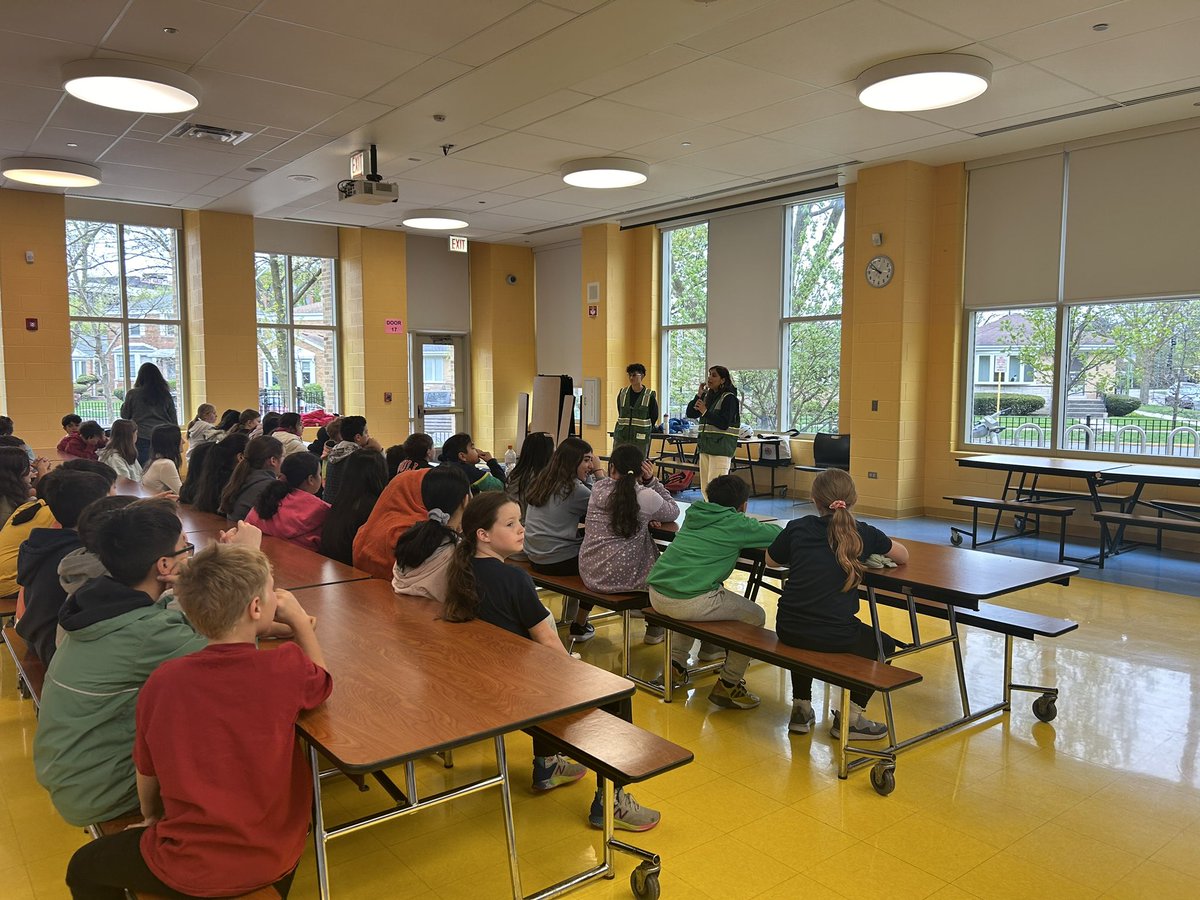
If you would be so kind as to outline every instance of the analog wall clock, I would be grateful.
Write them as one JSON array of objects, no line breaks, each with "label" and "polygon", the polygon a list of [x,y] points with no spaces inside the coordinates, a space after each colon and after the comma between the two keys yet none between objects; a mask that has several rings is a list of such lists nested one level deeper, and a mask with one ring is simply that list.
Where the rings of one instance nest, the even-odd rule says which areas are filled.
[{"label": "analog wall clock", "polygon": [[893,277],[895,270],[894,261],[886,255],[877,255],[868,262],[865,272],[866,280],[869,285],[876,288],[882,288],[889,284]]}]

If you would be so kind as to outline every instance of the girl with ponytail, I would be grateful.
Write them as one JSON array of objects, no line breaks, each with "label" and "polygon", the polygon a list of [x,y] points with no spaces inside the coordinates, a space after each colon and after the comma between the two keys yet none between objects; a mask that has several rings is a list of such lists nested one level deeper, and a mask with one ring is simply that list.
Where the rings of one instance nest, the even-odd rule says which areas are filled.
[{"label": "girl with ponytail", "polygon": [[[523,548],[525,530],[521,523],[520,506],[503,492],[483,492],[471,499],[462,516],[462,537],[452,553],[448,569],[447,594],[442,617],[449,622],[462,622],[477,618],[541,644],[560,654],[567,652],[555,629],[553,616],[541,603],[529,574],[504,561]],[[584,776],[586,768],[555,752],[553,747],[534,735],[533,790],[541,792],[575,782]],[[616,827],[641,832],[656,826],[660,817],[657,811],[643,807],[620,787],[613,798]],[[600,708],[627,721],[632,721],[632,704],[626,699]],[[597,789],[588,818],[594,827],[603,827],[602,793]]]},{"label": "girl with ponytail", "polygon": [[[859,607],[858,589],[867,564],[879,567],[906,563],[909,551],[875,527],[855,520],[851,510],[857,501],[854,482],[846,472],[829,468],[814,478],[811,493],[818,515],[792,520],[768,550],[769,561],[788,567],[789,575],[779,600],[776,629],[780,640],[787,645],[825,652],[845,652],[876,660],[879,652],[874,629],[857,618]],[[788,730],[795,733],[809,733],[815,721],[810,676],[792,671],[793,708]],[[869,690],[852,690],[849,739],[874,740],[887,737],[887,725],[867,719],[863,712],[872,694]],[[894,638],[882,634],[884,657],[892,655],[898,645]],[[835,712],[831,733],[835,739],[840,737],[840,716]]]},{"label": "girl with ponytail", "polygon": [[[608,478],[595,482],[589,499],[585,522],[585,534],[579,556],[579,574],[589,589],[604,593],[615,593],[647,590],[646,578],[659,552],[647,528],[651,521],[670,522],[678,518],[680,510],[673,498],[655,477],[653,465],[646,461],[640,448],[633,444],[620,444],[613,450],[608,467]],[[665,631],[660,627],[647,627],[645,641],[649,644],[661,643]]]},{"label": "girl with ponytail", "polygon": [[420,492],[427,518],[407,529],[395,543],[392,582],[394,591],[399,595],[414,596],[441,601],[446,600],[448,571],[471,494],[467,478],[458,468],[439,467],[430,471],[421,481]]},{"label": "girl with ponytail", "polygon": [[263,534],[277,536],[313,551],[319,550],[322,530],[331,506],[316,496],[322,485],[319,457],[304,451],[285,457],[280,465],[281,478],[267,485],[246,518],[247,522],[258,527]]},{"label": "girl with ponytail", "polygon": [[252,439],[246,444],[244,453],[221,493],[219,511],[235,522],[244,519],[267,486],[278,479],[283,453],[282,445],[277,439],[263,436]]}]

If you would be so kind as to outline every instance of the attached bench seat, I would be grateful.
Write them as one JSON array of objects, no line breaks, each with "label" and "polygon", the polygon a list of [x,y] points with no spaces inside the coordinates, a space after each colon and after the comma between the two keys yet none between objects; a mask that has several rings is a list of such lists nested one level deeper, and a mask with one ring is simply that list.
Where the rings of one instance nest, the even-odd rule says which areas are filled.
[{"label": "attached bench seat", "polygon": [[[1074,507],[1050,505],[1032,500],[1012,500],[975,496],[943,496],[947,500],[958,506],[965,506],[972,509],[972,523],[970,531],[951,526],[951,540],[956,546],[961,543],[962,535],[969,534],[971,538],[971,548],[975,549],[979,545],[978,532],[980,508],[997,511],[997,526],[1001,512],[1010,512],[1035,521],[1035,530],[1027,533],[1023,523],[1017,527],[1020,534],[1035,534],[1040,532],[1041,520],[1043,516],[1060,519],[1058,562],[1063,563],[1065,556],[1066,530],[1067,519],[1076,512]],[[988,543],[997,540],[993,526],[993,538]]]},{"label": "attached bench seat", "polygon": [[[1040,637],[1056,638],[1077,629],[1078,622],[1046,616],[1017,609],[980,602],[977,610],[955,608],[955,614],[958,624],[968,625],[999,634],[1030,640]],[[948,616],[947,604],[936,601],[914,598],[915,605],[919,613],[946,620]],[[875,591],[876,601],[881,605],[904,610],[908,607],[906,599],[899,595],[883,591]]]},{"label": "attached bench seat", "polygon": [[39,710],[46,672],[46,666],[34,653],[17,633],[13,626],[6,626],[3,630],[3,639],[9,650],[17,669],[18,677],[18,687],[22,694],[28,696],[33,700],[35,708]]},{"label": "attached bench seat", "polygon": [[1108,535],[1108,525],[1116,526],[1119,534],[1127,527],[1142,527],[1158,531],[1161,545],[1161,532],[1166,531],[1195,534],[1200,534],[1200,521],[1192,519],[1180,519],[1161,516],[1138,515],[1130,513],[1101,511],[1093,513],[1093,518],[1101,524],[1102,533],[1099,567],[1103,567],[1109,549],[1115,542],[1110,542]]}]

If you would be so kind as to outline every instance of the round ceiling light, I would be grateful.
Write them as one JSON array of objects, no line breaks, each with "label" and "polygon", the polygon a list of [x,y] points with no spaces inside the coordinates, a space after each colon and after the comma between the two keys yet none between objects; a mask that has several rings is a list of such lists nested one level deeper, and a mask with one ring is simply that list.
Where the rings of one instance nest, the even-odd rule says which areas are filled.
[{"label": "round ceiling light", "polygon": [[201,89],[195,79],[173,69],[144,62],[120,59],[90,59],[67,63],[62,70],[64,90],[83,101],[110,108],[134,112],[164,114],[186,112],[196,108],[200,103]]},{"label": "round ceiling light", "polygon": [[624,158],[589,158],[572,161],[561,167],[562,180],[572,186],[596,189],[610,189],[634,186],[647,182],[650,167],[645,163],[637,160]]},{"label": "round ceiling light", "polygon": [[12,180],[29,184],[52,187],[91,187],[101,183],[101,173],[99,168],[93,165],[72,161],[38,157],[11,157],[3,160],[1,167],[3,176]]},{"label": "round ceiling light", "polygon": [[867,107],[887,111],[917,111],[943,108],[966,102],[984,93],[990,85],[993,67],[988,60],[969,55],[945,53],[921,55],[889,61],[865,70],[855,82],[859,101]]},{"label": "round ceiling light", "polygon": [[407,214],[402,221],[403,225],[407,227],[426,230],[451,230],[469,227],[469,223],[463,218],[461,213],[448,210],[414,210]]}]

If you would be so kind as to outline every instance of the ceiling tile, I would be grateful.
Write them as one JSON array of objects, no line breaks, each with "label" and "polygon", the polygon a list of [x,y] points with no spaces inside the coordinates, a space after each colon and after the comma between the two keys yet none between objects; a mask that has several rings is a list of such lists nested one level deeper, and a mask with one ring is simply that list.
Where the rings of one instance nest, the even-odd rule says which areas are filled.
[{"label": "ceiling tile", "polygon": [[530,124],[557,114],[586,102],[591,99],[588,94],[567,90],[559,90],[551,93],[532,102],[515,108],[488,120],[488,124],[505,130],[516,130]]},{"label": "ceiling tile", "polygon": [[731,184],[741,183],[747,180],[745,176],[733,176],[728,173],[713,171],[672,162],[655,165],[652,170],[653,184],[655,189],[662,192],[689,196],[709,192]]},{"label": "ceiling tile", "polygon": [[251,10],[258,6],[261,0],[207,0],[216,5],[247,11]]},{"label": "ceiling tile", "polygon": [[[5,121],[0,121],[0,142],[5,148],[25,152],[38,134],[40,126],[36,123]],[[44,145],[35,145],[30,152],[39,153],[45,153],[52,156],[65,156],[73,153],[82,158],[90,155],[93,159],[95,154],[82,149],[73,151],[61,142],[54,142],[48,146]]]},{"label": "ceiling tile", "polygon": [[470,187],[454,186],[443,184],[435,184],[405,179],[397,179],[400,201],[411,206],[439,207],[457,202],[475,193]]},{"label": "ceiling tile", "polygon": [[232,177],[220,177],[209,181],[204,185],[198,188],[193,192],[203,195],[210,195],[216,197],[223,197],[248,185],[249,181],[244,179]]},{"label": "ceiling tile", "polygon": [[393,107],[360,99],[350,104],[311,129],[312,133],[334,137],[339,137],[365,125],[391,111]]},{"label": "ceiling tile", "polygon": [[680,162],[706,169],[738,175],[755,175],[789,166],[797,170],[807,169],[807,164],[825,154],[798,145],[759,137],[752,137],[744,140],[691,154],[680,158]]},{"label": "ceiling tile", "polygon": [[163,169],[170,171],[200,173],[216,176],[225,174],[248,164],[253,157],[234,154],[223,150],[201,149],[187,145],[146,142],[122,139],[105,154],[101,161]]},{"label": "ceiling tile", "polygon": [[529,4],[496,23],[439,54],[445,58],[472,66],[478,66],[514,49],[573,19],[576,14],[538,2]]},{"label": "ceiling tile", "polygon": [[698,51],[676,44],[672,44],[648,54],[628,63],[609,69],[572,86],[573,90],[596,96],[602,96],[672,70],[701,58],[703,54]]},{"label": "ceiling tile", "polygon": [[5,0],[3,12],[4,29],[28,35],[37,35],[90,45],[98,43],[123,9],[128,0],[54,0],[53,13],[48,15],[47,0]]},{"label": "ceiling tile", "polygon": [[422,62],[426,56],[351,37],[332,34],[260,16],[252,16],[217,45],[202,61],[204,67],[315,90],[335,90],[344,95],[362,98]]},{"label": "ceiling tile", "polygon": [[1047,73],[1031,65],[1026,64],[995,71],[989,91],[972,101],[949,108],[917,112],[912,115],[952,128],[961,128],[999,119],[1013,117],[1078,101],[1098,99],[1093,93]]},{"label": "ceiling tile", "polygon": [[945,52],[968,42],[960,35],[884,5],[876,0],[856,0],[845,5],[739,45],[721,53],[722,58],[820,86],[830,86],[854,79],[864,70],[882,61],[912,54]]},{"label": "ceiling tile", "polygon": [[257,122],[292,130],[305,131],[349,105],[352,101],[345,97],[231,74],[213,69],[201,68],[192,73],[204,86],[205,97],[197,116],[225,116],[231,118]]},{"label": "ceiling tile", "polygon": [[539,218],[535,219],[506,215],[503,209],[498,212],[478,212],[464,213],[464,216],[473,228],[485,228],[492,231],[517,233],[541,227],[549,220]]},{"label": "ceiling tile", "polygon": [[827,90],[809,92],[802,96],[728,118],[721,122],[722,126],[751,133],[768,134],[787,128],[836,114],[862,108],[854,96]]},{"label": "ceiling tile", "polygon": [[[1044,58],[1038,61],[1038,66],[1101,94],[1108,94],[1161,84],[1195,76],[1197,72],[1196,49],[1200,42],[1200,18],[1198,18]],[[1113,60],[1121,60],[1121,64],[1115,65]]]},{"label": "ceiling tile", "polygon": [[169,206],[175,204],[185,196],[187,192],[154,190],[140,187],[102,184],[91,188],[73,188],[66,192],[71,196],[96,197],[102,199],[109,199]]},{"label": "ceiling tile", "polygon": [[565,186],[558,190],[542,194],[539,199],[550,202],[571,204],[592,209],[626,209],[644,205],[655,201],[659,195],[658,191],[648,188],[653,185],[653,168],[647,186],[628,188],[599,190]]},{"label": "ceiling tile", "polygon": [[102,167],[104,184],[132,187],[142,187],[155,190],[174,191],[186,194],[194,192],[212,181],[211,175],[124,165],[105,162]]},{"label": "ceiling tile", "polygon": [[775,138],[794,142],[803,146],[851,157],[862,150],[927,136],[945,130],[942,126],[906,115],[863,108],[795,127],[773,134]]},{"label": "ceiling tile", "polygon": [[504,189],[504,193],[521,197],[539,197],[564,188],[564,183],[558,173],[541,175],[508,185]]},{"label": "ceiling tile", "polygon": [[[456,154],[475,145],[505,134],[504,130],[487,125],[477,125],[467,129],[428,139],[423,143],[412,146],[397,153],[395,159],[407,159],[411,156],[432,158]],[[448,154],[441,148],[446,145],[453,145]]]},{"label": "ceiling tile", "polygon": [[1108,5],[1100,0],[1004,0],[1000,2],[971,3],[960,0],[883,0],[890,5],[975,39],[980,40]]},{"label": "ceiling tile", "polygon": [[750,136],[747,132],[724,127],[720,125],[703,125],[645,143],[633,146],[624,151],[635,158],[651,163],[677,158],[693,153],[742,140]]},{"label": "ceiling tile", "polygon": [[511,132],[454,154],[455,158],[463,159],[537,172],[555,171],[564,163],[574,158],[604,156],[603,148],[537,137],[519,132]]},{"label": "ceiling tile", "polygon": [[707,122],[715,122],[745,111],[775,103],[811,89],[797,84],[792,80],[718,57],[710,57],[693,62],[609,95],[610,100]]},{"label": "ceiling tile", "polygon": [[3,97],[3,104],[0,108],[0,116],[9,121],[21,122],[39,125],[45,122],[62,95],[61,91],[16,84],[0,84],[0,93]]},{"label": "ceiling tile", "polygon": [[81,101],[63,93],[62,100],[48,124],[54,126],[111,135],[120,135],[136,124],[141,117],[136,113],[110,109]]},{"label": "ceiling tile", "polygon": [[[117,138],[113,136],[53,127],[42,128],[41,134],[29,147],[31,152],[53,156],[70,156],[94,161],[109,148]],[[7,142],[11,123],[1,123],[0,134],[4,134]],[[67,143],[74,143],[78,146],[74,148],[68,147]]]},{"label": "ceiling tile", "polygon": [[526,126],[523,132],[566,141],[574,141],[611,150],[617,150],[683,131],[699,124],[690,120],[660,112],[655,112],[603,99],[596,99],[582,105]]},{"label": "ceiling tile", "polygon": [[1035,112],[1005,117],[998,119],[981,122],[962,129],[973,134],[978,134],[996,129],[1052,117],[1090,110],[1094,110],[1112,102],[1106,98],[1096,99],[1091,99],[1038,110]]},{"label": "ceiling tile", "polygon": [[433,55],[464,40],[521,8],[529,0],[455,0],[451,10],[443,0],[355,0],[352,16],[347,14],[347,9],[328,0],[267,0],[259,10],[259,14],[358,38],[368,31],[372,40],[382,44]]},{"label": "ceiling tile", "polygon": [[470,71],[469,66],[435,57],[420,64],[367,96],[367,100],[399,107]]},{"label": "ceiling tile", "polygon": [[414,169],[408,174],[407,179],[429,183],[470,189],[467,193],[497,190],[528,178],[528,172],[512,168],[472,161],[457,157],[436,159]]},{"label": "ceiling tile", "polygon": [[681,41],[686,46],[711,54],[745,42],[837,6],[846,0],[774,0],[746,14]]},{"label": "ceiling tile", "polygon": [[180,199],[174,205],[183,209],[201,209],[216,201],[217,198],[195,194],[191,194]]},{"label": "ceiling tile", "polygon": [[595,216],[595,207],[553,202],[540,198],[527,198],[504,206],[498,209],[498,214],[510,217],[523,218],[534,222],[545,221],[567,221]]},{"label": "ceiling tile", "polygon": [[269,158],[288,161],[295,160],[325,146],[331,142],[330,137],[309,133],[305,133],[286,141],[266,154]]},{"label": "ceiling tile", "polygon": [[[1004,52],[1025,60],[1033,60],[1091,45],[1101,44],[1139,32],[1200,16],[1200,4],[1192,0],[1128,0],[1105,5],[1102,9],[1062,18],[988,39],[988,44]],[[1090,27],[1099,22],[1108,24],[1108,29],[1099,33]]]},{"label": "ceiling tile", "polygon": [[[243,19],[245,13],[196,0],[135,0],[102,45],[108,49],[188,65],[194,64]],[[175,34],[164,33],[164,27],[177,28]]]},{"label": "ceiling tile", "polygon": [[61,67],[65,63],[90,57],[93,49],[86,45],[21,34],[10,31],[0,31],[0,82],[41,87],[60,90],[62,86]]},{"label": "ceiling tile", "polygon": [[[1200,86],[1200,73],[1189,78],[1171,82],[1155,85],[1151,91],[1144,88],[1112,94],[1113,99],[1122,102],[1139,99],[1148,95],[1178,91],[1190,91]],[[1192,97],[1193,102],[1200,102],[1200,97]]]}]

